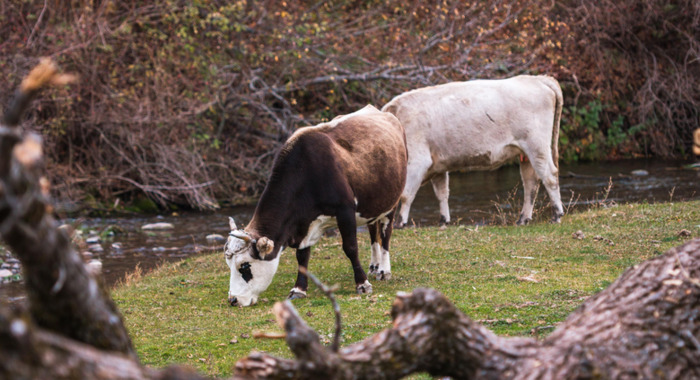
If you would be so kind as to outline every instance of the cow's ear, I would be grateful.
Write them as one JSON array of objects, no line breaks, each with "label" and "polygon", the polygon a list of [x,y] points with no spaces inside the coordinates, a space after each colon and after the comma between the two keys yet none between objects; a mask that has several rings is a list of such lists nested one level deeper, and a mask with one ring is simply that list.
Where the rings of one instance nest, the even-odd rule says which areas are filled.
[{"label": "cow's ear", "polygon": [[232,231],[237,230],[237,227],[235,222],[233,218],[231,217],[229,217],[229,222],[230,228]]},{"label": "cow's ear", "polygon": [[274,242],[268,238],[266,237],[262,237],[257,240],[256,245],[260,258],[264,260],[266,259],[266,256],[272,252],[274,248]]}]

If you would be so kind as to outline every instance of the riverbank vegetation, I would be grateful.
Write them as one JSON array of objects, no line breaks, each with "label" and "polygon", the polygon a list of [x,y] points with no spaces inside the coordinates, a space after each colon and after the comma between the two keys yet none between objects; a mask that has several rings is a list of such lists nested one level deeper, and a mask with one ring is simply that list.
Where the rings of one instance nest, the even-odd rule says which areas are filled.
[{"label": "riverbank vegetation", "polygon": [[[461,310],[499,335],[541,337],[549,332],[588,297],[604,289],[627,268],[700,235],[700,201],[630,204],[611,207],[595,207],[583,212],[567,215],[560,224],[539,223],[526,226],[462,226],[411,228],[395,231],[392,240],[392,280],[387,282],[373,281],[374,294],[363,296],[355,295],[351,271],[338,237],[324,237],[312,250],[309,269],[327,285],[340,285],[335,293],[342,312],[342,345],[357,342],[389,326],[391,305],[397,292],[409,292],[418,287],[431,287],[441,292]],[[235,309],[227,304],[229,270],[220,254],[196,256],[174,264],[166,264],[149,274],[135,273],[113,290],[113,296],[124,318],[141,361],[145,364],[159,367],[174,363],[188,364],[209,375],[231,375],[234,362],[256,349],[287,358],[292,356],[283,340],[255,339],[256,332],[280,332],[271,310],[274,303],[284,300],[295,279],[297,266],[292,249],[282,256],[277,276],[256,306]],[[292,301],[304,320],[321,335],[326,345],[332,341],[335,320],[329,300],[312,284],[308,298]],[[369,238],[360,232],[358,242],[365,266],[369,256]]]},{"label": "riverbank vegetation", "polygon": [[6,105],[12,89],[41,56],[52,56],[65,70],[81,75],[79,85],[54,90],[36,104],[24,125],[42,131],[54,196],[79,204],[113,210],[141,203],[139,209],[177,205],[207,210],[223,203],[251,203],[261,192],[277,149],[294,129],[326,120],[370,103],[380,106],[406,89],[457,80],[505,77],[523,73],[548,74],[558,77],[566,98],[560,138],[562,160],[597,160],[627,157],[688,157],[692,130],[697,126],[700,94],[700,3],[688,0],[669,3],[660,0],[550,1],[538,0],[440,1],[433,5],[396,1],[195,1],[87,0],[53,1],[30,0],[0,5],[0,102]]}]

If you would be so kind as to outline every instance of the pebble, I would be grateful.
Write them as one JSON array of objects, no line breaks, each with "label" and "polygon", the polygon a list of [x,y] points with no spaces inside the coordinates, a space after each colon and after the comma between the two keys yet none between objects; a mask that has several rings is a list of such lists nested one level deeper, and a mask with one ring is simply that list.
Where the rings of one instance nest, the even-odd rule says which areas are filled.
[{"label": "pebble", "polygon": [[94,253],[104,252],[102,251],[104,251],[103,247],[99,244],[93,244],[89,246],[88,245],[88,250]]},{"label": "pebble", "polygon": [[645,170],[641,169],[637,169],[639,170],[635,170],[631,171],[631,175],[636,176],[645,176],[649,175],[649,172]]},{"label": "pebble", "polygon": [[87,244],[97,244],[101,242],[101,240],[99,236],[90,236],[85,240]]},{"label": "pebble", "polygon": [[212,243],[216,243],[223,242],[226,240],[222,235],[216,234],[209,234],[211,235],[207,235],[206,238],[207,242]]},{"label": "pebble", "polygon": [[1,279],[12,276],[14,274],[11,270],[5,269],[0,269],[0,279]]},{"label": "pebble", "polygon": [[174,225],[170,223],[164,222],[160,222],[158,223],[154,223],[143,225],[141,228],[144,230],[158,230],[173,229]]}]

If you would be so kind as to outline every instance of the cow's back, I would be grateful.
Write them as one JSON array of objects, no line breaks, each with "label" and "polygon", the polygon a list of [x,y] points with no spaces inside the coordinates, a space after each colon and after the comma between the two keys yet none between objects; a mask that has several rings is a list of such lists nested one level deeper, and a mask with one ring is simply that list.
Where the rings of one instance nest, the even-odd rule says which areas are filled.
[{"label": "cow's back", "polygon": [[329,151],[324,157],[333,157],[352,190],[357,201],[358,212],[363,215],[371,214],[376,210],[388,211],[395,206],[405,184],[407,155],[404,129],[396,117],[390,113],[382,112],[371,106],[367,106],[360,111],[339,117],[329,122],[299,130],[303,134],[323,135],[328,138],[300,139],[300,140],[326,141],[326,146],[313,148]]},{"label": "cow's back", "polygon": [[[470,170],[492,169],[501,165],[516,154],[524,141],[534,138],[551,142],[556,96],[552,89],[552,81],[558,86],[553,78],[545,76],[519,76],[508,79],[494,80],[475,80],[464,82],[456,82],[413,90],[397,96],[381,109],[396,115],[404,126],[410,155],[430,155],[433,163],[429,174],[460,169]],[[533,124],[539,129],[532,131]]]}]

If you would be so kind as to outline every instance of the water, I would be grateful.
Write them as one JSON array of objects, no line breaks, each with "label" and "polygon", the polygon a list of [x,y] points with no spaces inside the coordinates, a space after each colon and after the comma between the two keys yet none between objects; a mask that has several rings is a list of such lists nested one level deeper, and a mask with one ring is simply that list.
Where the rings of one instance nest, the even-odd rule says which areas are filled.
[{"label": "water", "polygon": [[[93,246],[93,257],[102,261],[105,279],[108,285],[113,285],[137,267],[147,271],[164,262],[179,260],[185,257],[210,252],[222,252],[223,243],[211,244],[205,239],[208,234],[227,236],[229,231],[228,216],[233,216],[240,228],[251,219],[254,207],[248,206],[209,212],[187,212],[158,216],[71,219],[62,221],[85,231],[87,236],[92,232],[102,235],[99,252]],[[560,166],[560,184],[562,199],[568,212],[587,207],[592,203],[603,201],[621,203],[646,201],[650,203],[700,199],[700,171],[681,168],[689,162],[650,160],[646,161],[633,160],[605,163],[565,165]],[[507,223],[514,223],[522,205],[522,190],[518,166],[511,166],[488,172],[450,173],[450,208],[453,223],[477,224],[502,223],[505,217]],[[412,207],[410,217],[415,226],[436,225],[439,219],[438,204],[429,184],[421,188]],[[23,299],[22,282],[0,284],[0,299],[16,301]],[[536,206],[543,220],[549,219],[550,211],[547,197],[542,187]],[[144,224],[167,221],[175,226],[172,230],[147,232],[140,229]],[[644,170],[648,175],[632,175],[636,170]],[[113,237],[105,235],[106,230],[115,230]],[[85,246],[80,251],[89,251]]]}]

